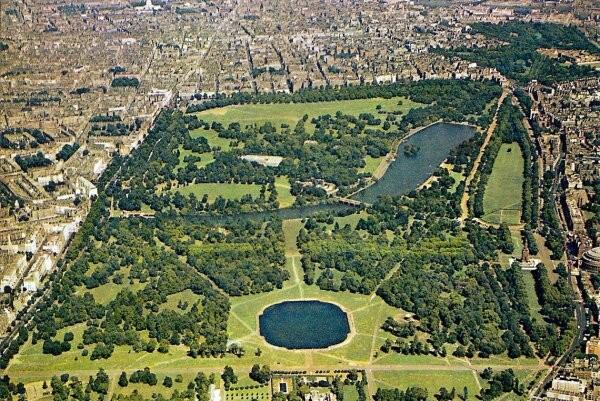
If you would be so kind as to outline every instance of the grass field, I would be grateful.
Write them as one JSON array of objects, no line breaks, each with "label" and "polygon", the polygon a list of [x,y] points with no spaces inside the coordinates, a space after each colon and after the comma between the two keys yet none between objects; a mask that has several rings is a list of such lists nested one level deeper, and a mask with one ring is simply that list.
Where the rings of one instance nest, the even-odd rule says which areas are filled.
[{"label": "grass field", "polygon": [[535,289],[535,281],[532,272],[524,271],[523,274],[526,287],[527,291],[527,299],[531,315],[534,318],[539,322],[543,322],[543,318],[540,312],[541,309]]},{"label": "grass field", "polygon": [[377,169],[381,163],[385,158],[386,157],[379,157],[375,158],[368,155],[365,159],[365,165],[363,168],[359,169],[359,173],[367,173],[372,175]]},{"label": "grass field", "polygon": [[208,143],[212,148],[217,147],[224,151],[231,149],[230,142],[231,144],[231,139],[223,138],[219,137],[216,131],[212,130],[213,129],[206,130],[202,128],[200,128],[190,131],[190,137],[195,138],[202,136],[207,139]]},{"label": "grass field", "polygon": [[[313,117],[326,114],[334,114],[338,111],[342,111],[346,114],[357,115],[364,112],[376,113],[376,106],[381,105],[383,110],[390,111],[399,110],[405,113],[412,108],[421,106],[419,104],[405,98],[393,98],[389,99],[376,98],[372,99],[364,99],[309,103],[267,104],[255,104],[237,105],[203,111],[196,114],[200,119],[207,121],[218,121],[225,125],[238,121],[242,126],[256,124],[261,125],[269,121],[277,127],[287,123],[292,129],[300,118],[305,114],[309,115],[309,120]],[[397,104],[401,101],[402,105]]]},{"label": "grass field", "polygon": [[287,176],[278,176],[275,180],[275,185],[278,195],[279,207],[282,208],[290,207],[294,204],[296,197],[291,194],[291,186],[289,180]]},{"label": "grass field", "polygon": [[483,203],[484,209],[484,213],[482,220],[490,223],[497,224],[504,222],[510,225],[519,225],[521,210],[524,160],[518,144],[515,142],[510,144],[502,144],[493,166],[492,172],[490,176],[485,190]]},{"label": "grass field", "polygon": [[455,386],[458,394],[462,394],[464,387],[467,387],[469,396],[475,399],[475,394],[478,394],[481,388],[477,379],[470,369],[457,371],[433,371],[411,370],[396,372],[374,372],[374,378],[376,383],[379,387],[388,388],[398,388],[405,389],[409,387],[417,385],[426,388],[431,399],[434,399],[433,395],[438,393],[439,389],[443,387],[450,389]]},{"label": "grass field", "polygon": [[204,194],[207,194],[209,203],[213,203],[218,195],[226,199],[239,199],[246,194],[250,194],[254,198],[259,197],[261,186],[256,184],[217,183],[198,183],[184,186],[173,190],[179,192],[183,195],[189,195],[193,193],[198,199],[202,198]]},{"label": "grass field", "polygon": [[183,149],[183,147],[179,147],[180,154],[179,159],[179,163],[177,167],[178,169],[184,167],[186,163],[185,162],[185,157],[192,155],[200,157],[201,161],[195,163],[198,168],[203,168],[214,161],[214,154],[211,152],[202,153],[202,154],[195,153],[189,150]]}]

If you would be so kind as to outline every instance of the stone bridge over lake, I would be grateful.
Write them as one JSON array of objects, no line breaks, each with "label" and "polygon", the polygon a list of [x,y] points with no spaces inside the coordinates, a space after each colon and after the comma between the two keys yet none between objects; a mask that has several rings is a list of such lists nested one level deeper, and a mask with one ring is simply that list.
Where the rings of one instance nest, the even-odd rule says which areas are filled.
[{"label": "stone bridge over lake", "polygon": [[363,206],[369,207],[373,205],[372,204],[353,199],[342,197],[335,197],[334,200],[342,204],[358,207]]}]

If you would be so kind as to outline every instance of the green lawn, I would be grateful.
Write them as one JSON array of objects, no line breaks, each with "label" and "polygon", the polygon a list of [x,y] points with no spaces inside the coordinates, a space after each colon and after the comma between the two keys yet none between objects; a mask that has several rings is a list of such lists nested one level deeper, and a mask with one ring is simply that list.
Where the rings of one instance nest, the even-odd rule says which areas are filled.
[{"label": "green lawn", "polygon": [[[218,195],[226,199],[239,200],[243,195],[250,194],[252,198],[256,198],[260,195],[261,185],[255,184],[221,183],[196,183],[177,188],[174,188],[170,191],[176,191],[185,196],[187,196],[193,193],[200,200],[206,193],[208,196],[208,202],[212,204]],[[279,207],[284,208],[292,206],[295,201],[295,197],[290,193],[291,188],[287,176],[276,177],[275,185],[278,195]],[[267,191],[266,195],[268,198],[269,194]]]},{"label": "green lawn", "polygon": [[355,386],[353,385],[345,385],[343,388],[343,400],[346,401],[358,401],[358,396],[359,398],[358,392]]},{"label": "green lawn", "polygon": [[376,171],[378,167],[384,159],[386,157],[379,157],[375,158],[370,156],[366,156],[365,161],[365,165],[363,168],[359,169],[359,173],[367,173],[372,175]]},{"label": "green lawn", "polygon": [[209,203],[213,203],[218,195],[226,199],[239,199],[246,194],[250,194],[254,198],[259,197],[261,186],[256,184],[219,183],[197,183],[174,189],[172,190],[179,192],[183,195],[187,196],[193,193],[199,200],[207,193]]},{"label": "green lawn", "polygon": [[[293,128],[298,121],[306,113],[310,118],[326,114],[334,114],[338,111],[342,111],[346,114],[357,115],[364,112],[376,113],[376,106],[381,105],[384,111],[392,111],[399,110],[405,113],[412,108],[422,106],[405,98],[393,98],[389,99],[375,98],[373,99],[365,99],[307,103],[271,104],[255,104],[237,105],[203,111],[196,114],[200,119],[207,121],[218,121],[225,125],[238,121],[242,126],[256,124],[261,125],[269,121],[279,128],[284,123]],[[402,100],[402,106],[397,104]]]},{"label": "green lawn", "polygon": [[504,222],[510,225],[519,224],[521,211],[524,162],[523,157],[518,144],[515,142],[510,144],[502,144],[493,166],[493,169],[488,181],[483,200],[484,212],[483,220],[490,223],[497,224]]},{"label": "green lawn", "polygon": [[335,222],[337,222],[339,226],[340,227],[344,227],[345,225],[349,225],[353,228],[357,228],[356,227],[360,219],[368,217],[368,213],[364,210],[357,213],[354,213],[346,216],[340,217],[335,217]]},{"label": "green lawn", "polygon": [[180,145],[179,152],[180,150],[179,163],[177,169],[181,168],[185,166],[185,158],[190,155],[194,155],[195,156],[200,157],[201,161],[195,163],[198,168],[203,168],[214,161],[214,155],[212,152],[208,152],[199,154],[189,150],[184,149]]},{"label": "green lawn", "polygon": [[385,388],[396,388],[405,389],[412,386],[418,386],[427,389],[430,399],[434,399],[433,395],[437,394],[441,387],[445,387],[450,390],[454,386],[458,394],[462,394],[464,386],[468,388],[469,399],[475,399],[475,395],[479,394],[480,388],[476,379],[472,371],[467,369],[452,371],[423,369],[423,370],[389,371],[380,371],[374,372],[375,386]]},{"label": "green lawn", "polygon": [[291,194],[291,186],[289,180],[287,176],[278,176],[275,180],[275,185],[278,195],[279,207],[282,208],[290,207],[294,204],[296,197]]},{"label": "green lawn", "polygon": [[299,219],[292,220],[284,220],[282,228],[283,230],[285,242],[285,248],[286,256],[295,256],[299,255],[298,246],[297,248],[296,239],[298,234],[303,225],[302,221]]},{"label": "green lawn", "polygon": [[524,271],[523,274],[526,287],[527,291],[527,299],[531,315],[534,318],[539,322],[543,322],[543,318],[540,312],[541,309],[535,289],[535,281],[532,272]]},{"label": "green lawn", "polygon": [[199,128],[194,130],[190,131],[190,137],[195,138],[202,136],[206,138],[208,142],[211,147],[219,147],[220,149],[225,151],[231,148],[230,144],[232,139],[223,138],[219,137],[216,131],[212,130],[213,129],[206,130],[202,128]]}]

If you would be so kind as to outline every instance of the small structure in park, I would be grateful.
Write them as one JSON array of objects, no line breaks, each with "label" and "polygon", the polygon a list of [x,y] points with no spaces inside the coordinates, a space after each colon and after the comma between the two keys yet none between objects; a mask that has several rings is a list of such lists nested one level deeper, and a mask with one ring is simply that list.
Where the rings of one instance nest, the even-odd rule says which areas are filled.
[{"label": "small structure in park", "polygon": [[513,263],[519,263],[522,269],[523,270],[532,271],[537,269],[537,265],[541,263],[541,260],[536,258],[531,258],[529,250],[527,245],[525,242],[522,252],[521,258],[518,260],[514,258],[509,258],[509,264],[511,267]]},{"label": "small structure in park", "polygon": [[[338,395],[343,386],[350,386],[353,388],[359,385],[364,385],[367,372],[347,369],[342,370],[328,371],[315,371],[311,372],[303,371],[293,371],[289,372],[279,371],[273,372],[271,379],[271,390],[272,394],[281,394],[285,395],[294,394],[298,395],[303,401],[336,401],[339,399]],[[333,383],[338,382],[337,386]]]},{"label": "small structure in park", "polygon": [[260,155],[242,155],[241,159],[252,162],[262,165],[266,167],[278,167],[284,159],[280,156]]}]

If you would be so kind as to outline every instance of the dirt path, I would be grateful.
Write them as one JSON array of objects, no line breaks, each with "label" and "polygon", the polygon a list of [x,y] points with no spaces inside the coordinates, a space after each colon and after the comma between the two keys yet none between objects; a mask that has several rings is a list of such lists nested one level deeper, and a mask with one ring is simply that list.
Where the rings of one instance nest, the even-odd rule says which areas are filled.
[{"label": "dirt path", "polygon": [[300,278],[300,273],[298,272],[298,268],[296,264],[296,260],[297,256],[293,256],[291,257],[292,263],[292,267],[294,279],[295,286],[297,286],[300,294],[300,299],[304,299],[304,292],[303,283]]},{"label": "dirt path", "polygon": [[393,267],[386,275],[384,279],[377,285],[372,294],[369,300],[369,305],[374,300],[377,295],[377,292],[381,285],[383,283],[389,280],[399,269],[402,262],[401,260],[400,262]]}]

